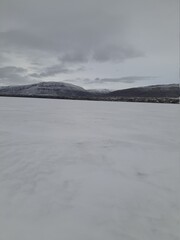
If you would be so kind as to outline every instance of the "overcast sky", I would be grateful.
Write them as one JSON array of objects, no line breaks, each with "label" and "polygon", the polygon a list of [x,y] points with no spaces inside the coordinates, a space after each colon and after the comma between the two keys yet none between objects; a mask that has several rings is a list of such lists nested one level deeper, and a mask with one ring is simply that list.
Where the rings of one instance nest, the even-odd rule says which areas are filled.
[{"label": "overcast sky", "polygon": [[88,88],[108,88],[113,89],[163,83],[175,83],[179,82],[179,0],[0,0],[0,85],[11,85],[32,83],[42,81],[67,81]]}]

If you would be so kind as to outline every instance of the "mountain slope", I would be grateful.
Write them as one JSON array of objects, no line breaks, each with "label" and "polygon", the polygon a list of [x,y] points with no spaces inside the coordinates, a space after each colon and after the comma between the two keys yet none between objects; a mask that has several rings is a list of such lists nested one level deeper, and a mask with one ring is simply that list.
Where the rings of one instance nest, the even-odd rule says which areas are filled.
[{"label": "mountain slope", "polygon": [[121,90],[112,91],[92,90],[86,90],[83,88],[72,84],[61,82],[41,82],[41,83],[26,85],[18,86],[14,86],[0,87],[0,96],[6,96],[29,97],[55,98],[72,99],[94,100],[113,101],[120,101],[143,102],[158,102],[175,103],[179,103],[180,89],[178,84],[158,85],[144,87],[140,87]]},{"label": "mountain slope", "polygon": [[72,84],[60,82],[41,82],[41,83],[19,86],[15,86],[1,87],[0,90],[0,95],[6,95],[11,96],[9,95],[18,96],[27,96],[56,97],[81,97],[88,96],[91,94],[90,93],[81,87]]},{"label": "mountain slope", "polygon": [[179,84],[170,84],[166,85],[158,85],[143,87],[132,88],[121,90],[114,91],[108,94],[109,97],[144,97],[149,98],[147,97],[153,98],[151,97],[162,98],[178,98],[180,95],[180,91]]}]

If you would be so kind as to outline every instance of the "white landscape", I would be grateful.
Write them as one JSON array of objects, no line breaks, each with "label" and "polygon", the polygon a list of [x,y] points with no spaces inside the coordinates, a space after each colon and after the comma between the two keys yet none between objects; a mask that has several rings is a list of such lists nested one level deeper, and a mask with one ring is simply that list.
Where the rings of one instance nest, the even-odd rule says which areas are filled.
[{"label": "white landscape", "polygon": [[179,105],[167,104],[125,103],[119,102],[100,102],[61,100],[17,98],[6,98],[0,97],[0,240],[180,240],[180,178]]}]

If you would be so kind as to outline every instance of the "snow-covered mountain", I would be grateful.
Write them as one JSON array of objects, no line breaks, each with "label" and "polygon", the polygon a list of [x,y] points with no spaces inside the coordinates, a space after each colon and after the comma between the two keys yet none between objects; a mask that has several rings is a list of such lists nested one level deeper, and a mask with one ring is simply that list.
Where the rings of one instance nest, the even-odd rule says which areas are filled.
[{"label": "snow-covered mountain", "polygon": [[0,95],[4,95],[23,96],[30,96],[59,97],[79,97],[88,96],[89,94],[89,92],[81,87],[72,84],[61,82],[43,82],[29,85],[15,86],[1,87],[0,90]]},{"label": "snow-covered mountain", "polygon": [[114,91],[108,94],[109,96],[114,97],[142,97],[149,98],[147,97],[153,98],[151,97],[162,98],[178,98],[180,95],[180,91],[179,84],[167,84],[165,85],[157,85],[142,87],[132,88],[121,90]]},{"label": "snow-covered mountain", "polygon": [[159,98],[161,102],[169,102],[170,97],[177,100],[175,100],[178,104],[178,99],[180,95],[180,89],[178,84],[158,85],[142,87],[131,88],[122,90],[111,91],[106,89],[100,90],[86,90],[83,88],[69,83],[59,82],[40,82],[42,83],[31,84],[29,85],[0,87],[0,96],[8,96],[39,97],[54,98],[77,99],[97,100],[116,101],[153,101],[154,103],[154,98]]}]

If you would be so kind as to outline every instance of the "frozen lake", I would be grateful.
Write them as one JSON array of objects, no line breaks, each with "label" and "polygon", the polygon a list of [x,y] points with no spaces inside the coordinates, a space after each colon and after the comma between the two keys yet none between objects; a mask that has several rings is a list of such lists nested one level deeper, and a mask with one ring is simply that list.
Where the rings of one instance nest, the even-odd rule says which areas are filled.
[{"label": "frozen lake", "polygon": [[97,102],[18,98],[4,98],[0,97],[0,240],[180,240],[180,234],[180,124],[180,105],[110,102]]}]

